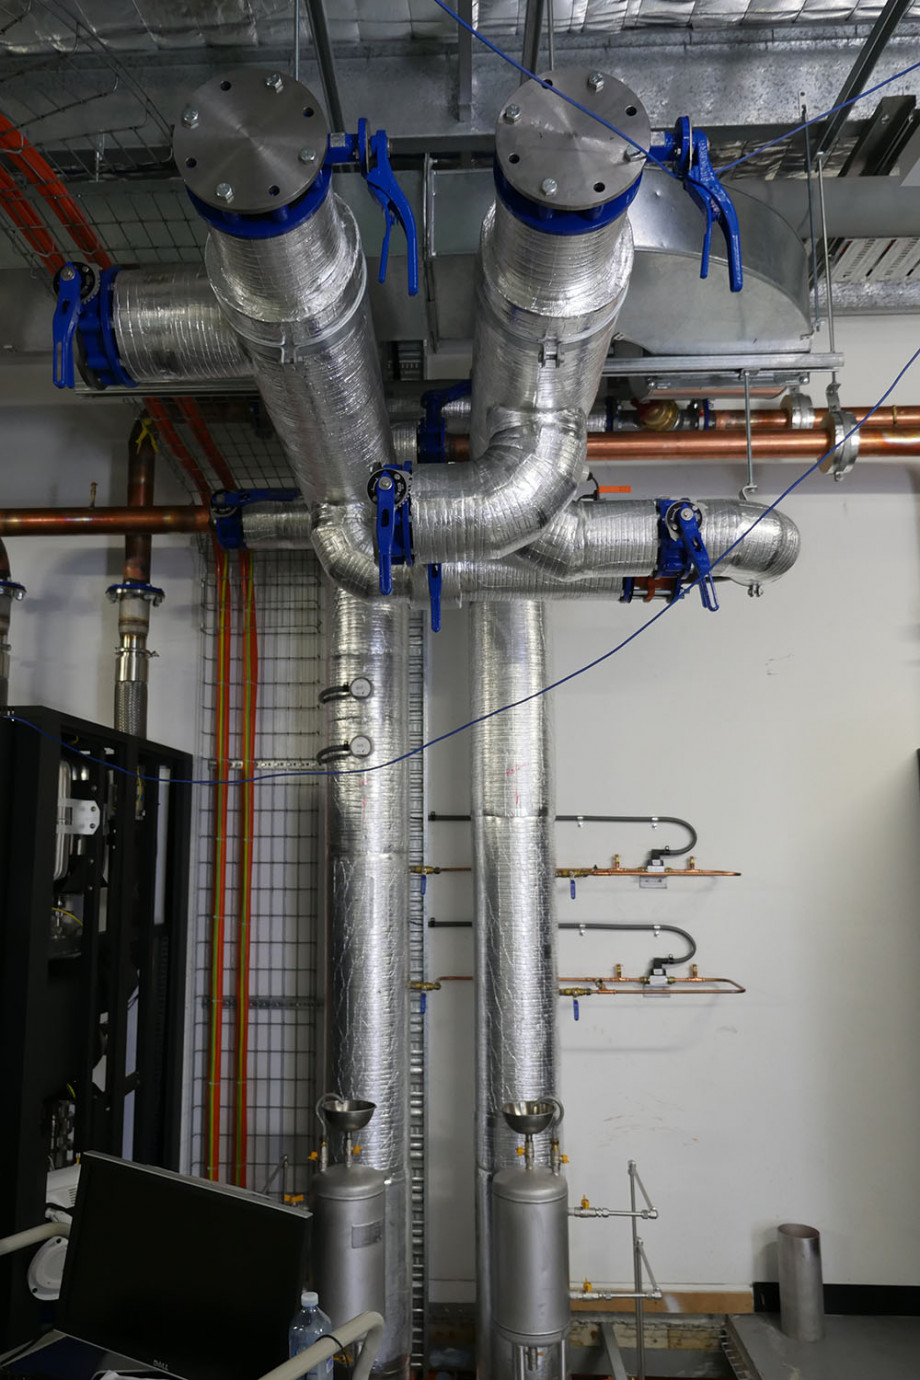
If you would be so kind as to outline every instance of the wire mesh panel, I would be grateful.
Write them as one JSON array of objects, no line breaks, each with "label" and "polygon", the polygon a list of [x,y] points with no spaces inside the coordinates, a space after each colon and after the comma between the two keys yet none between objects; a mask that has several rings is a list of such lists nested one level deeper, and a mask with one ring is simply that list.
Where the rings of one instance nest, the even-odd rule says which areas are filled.
[{"label": "wire mesh panel", "polygon": [[[253,850],[249,1016],[247,1184],[279,1194],[305,1192],[308,1154],[313,1147],[317,1060],[322,986],[319,974],[320,915],[318,841],[322,782],[298,772],[312,765],[319,740],[320,592],[314,559],[309,552],[259,553],[254,559],[259,655],[256,771],[263,778],[256,787]],[[199,811],[200,857],[197,888],[192,1169],[202,1171],[210,1000],[212,852],[208,845],[215,829],[214,791],[202,790]],[[225,973],[222,1032],[220,1164],[230,1164],[235,1081],[236,1009],[235,976],[239,959],[235,922],[240,905],[239,860],[242,817],[239,789],[230,791],[228,823]],[[217,772],[211,728],[217,687],[217,593],[212,568],[204,580],[204,719],[211,772]],[[239,638],[234,639],[231,718],[241,714]],[[236,627],[240,627],[239,586],[231,564]],[[230,780],[240,776],[241,761],[232,759]]]}]

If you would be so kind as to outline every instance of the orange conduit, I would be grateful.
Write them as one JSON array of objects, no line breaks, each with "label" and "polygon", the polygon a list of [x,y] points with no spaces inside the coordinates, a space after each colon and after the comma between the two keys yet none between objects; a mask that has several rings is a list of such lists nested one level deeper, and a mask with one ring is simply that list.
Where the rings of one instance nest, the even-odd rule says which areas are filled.
[{"label": "orange conduit", "polygon": [[[220,1176],[221,1079],[223,1060],[223,1019],[226,933],[229,788],[226,784],[230,769],[230,700],[232,665],[232,593],[227,556],[212,535],[215,568],[217,615],[217,648],[216,652],[214,829],[212,863],[209,1022],[204,1160],[206,1177],[216,1181]],[[203,472],[183,442],[164,405],[158,398],[147,398],[146,406],[162,437],[195,485],[204,505],[209,504],[210,490]]]},{"label": "orange conduit", "polygon": [[[241,769],[238,842],[239,896],[237,936],[237,975],[235,1029],[235,1108],[231,1149],[232,1182],[245,1187],[247,1182],[249,1025],[252,889],[255,819],[253,774],[258,692],[258,638],[252,554],[239,552],[239,566],[243,647],[243,681],[241,701]],[[181,398],[177,400],[181,413],[224,488],[235,488],[232,474],[215,444],[197,404],[190,398]]]}]

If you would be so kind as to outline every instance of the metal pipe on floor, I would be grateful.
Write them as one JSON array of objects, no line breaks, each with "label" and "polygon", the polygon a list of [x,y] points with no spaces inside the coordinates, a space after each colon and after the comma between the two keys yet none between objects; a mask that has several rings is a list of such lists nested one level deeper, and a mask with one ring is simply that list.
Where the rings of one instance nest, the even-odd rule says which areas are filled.
[{"label": "metal pipe on floor", "polygon": [[795,1340],[805,1342],[819,1341],[824,1335],[824,1307],[820,1239],[820,1233],[816,1228],[796,1223],[787,1223],[779,1226],[777,1235],[778,1255],[778,1273],[782,1332]]}]

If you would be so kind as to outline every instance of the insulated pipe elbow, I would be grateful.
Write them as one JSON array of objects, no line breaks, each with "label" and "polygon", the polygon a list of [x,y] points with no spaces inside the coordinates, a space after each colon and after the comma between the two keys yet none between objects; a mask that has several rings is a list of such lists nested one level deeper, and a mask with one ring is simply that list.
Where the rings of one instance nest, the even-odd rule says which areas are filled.
[{"label": "insulated pipe elbow", "polygon": [[[485,452],[474,461],[460,465],[430,466],[414,474],[412,484],[412,522],[414,555],[421,563],[500,559],[533,541],[554,517],[571,501],[584,468],[586,449],[586,422],[583,412],[561,409],[550,416],[532,418],[496,432]],[[508,413],[507,420],[521,416]]]},{"label": "insulated pipe elbow", "polygon": [[753,582],[760,583],[777,579],[791,569],[800,551],[800,534],[796,525],[788,515],[775,509],[769,510],[761,505],[727,501],[707,501],[704,506],[701,534],[712,562],[720,561],[713,572],[744,584]]}]

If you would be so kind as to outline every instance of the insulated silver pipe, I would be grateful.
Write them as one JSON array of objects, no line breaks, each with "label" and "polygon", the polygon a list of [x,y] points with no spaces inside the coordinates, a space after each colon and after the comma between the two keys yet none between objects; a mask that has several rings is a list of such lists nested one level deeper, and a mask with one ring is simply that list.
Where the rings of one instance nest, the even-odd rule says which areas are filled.
[{"label": "insulated silver pipe", "polygon": [[[362,1162],[386,1174],[386,1333],[375,1367],[391,1375],[408,1376],[411,1330],[409,1156],[408,772],[405,762],[384,769],[329,777],[326,794],[326,914],[327,918],[329,1087],[347,1098],[362,1098],[378,1104],[372,1120],[362,1134]],[[324,626],[325,662],[327,744],[343,751],[328,760],[329,767],[348,771],[398,758],[408,749],[408,608],[396,600],[360,602],[338,587],[327,584]],[[342,1243],[346,1256],[351,1242]]]},{"label": "insulated silver pipe", "polygon": [[252,365],[241,342],[220,309],[203,267],[169,266],[119,270],[113,284],[113,323],[119,358],[128,375],[139,385],[189,384],[220,381],[252,382]]},{"label": "insulated silver pipe", "polygon": [[[481,1373],[510,1374],[511,1347],[491,1331],[492,1281],[491,1180],[497,1169],[515,1162],[518,1138],[507,1128],[500,1110],[506,1101],[536,1099],[556,1092],[558,1063],[554,829],[555,801],[550,696],[541,696],[499,717],[485,720],[473,731],[472,826],[475,897],[476,1047],[476,1179],[478,1344]],[[473,719],[532,694],[548,683],[546,614],[541,602],[475,604],[470,615],[470,688]],[[540,1137],[536,1148],[548,1164],[546,1137]]]},{"label": "insulated silver pipe", "polygon": [[[510,1380],[515,1365],[511,1347],[493,1328],[491,1177],[514,1156],[499,1123],[503,1101],[555,1096],[557,1064],[553,764],[548,697],[543,696],[478,727],[474,740],[472,797],[477,999],[477,1169],[476,1173],[478,1362],[483,1380]],[[596,397],[613,328],[627,290],[634,257],[632,231],[625,216],[577,234],[549,234],[518,218],[498,198],[483,221],[473,356],[469,454],[474,461],[486,453],[504,409],[531,414],[534,421],[572,411],[581,417],[581,447],[575,479],[586,476],[584,424]],[[547,683],[545,609],[535,602],[511,604],[470,605],[472,717],[532,693]],[[501,115],[496,138],[500,172],[513,183],[517,164],[541,153],[540,118],[508,148],[501,135],[509,124],[517,130],[522,108],[542,99],[530,83]],[[550,211],[569,154],[540,185]],[[561,1363],[565,1345],[545,1350],[542,1374]],[[582,147],[573,131],[559,132],[572,160]],[[622,177],[624,190],[638,177],[638,169]],[[558,112],[547,106],[550,124]],[[556,515],[546,510],[543,526]]]},{"label": "insulated silver pipe", "polygon": [[345,203],[331,192],[311,217],[282,236],[266,239],[241,239],[212,228],[204,255],[211,283],[222,308],[251,356],[255,380],[306,501],[343,502],[365,496],[370,472],[395,460],[367,291],[366,265],[354,216]]}]

